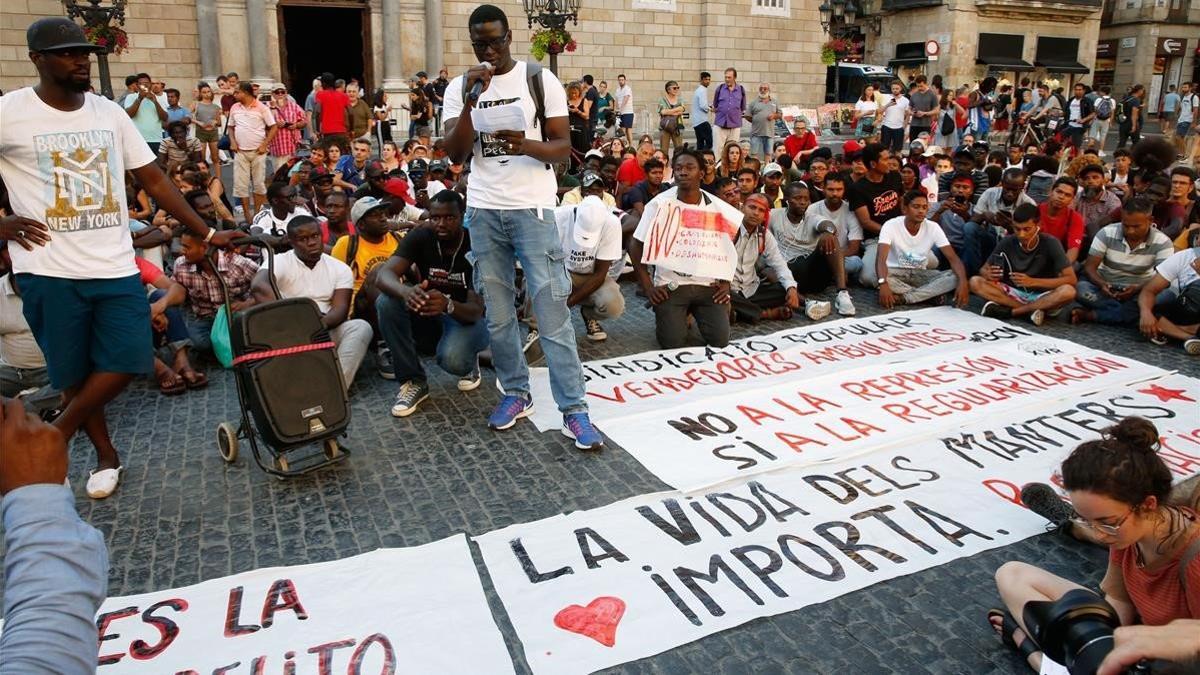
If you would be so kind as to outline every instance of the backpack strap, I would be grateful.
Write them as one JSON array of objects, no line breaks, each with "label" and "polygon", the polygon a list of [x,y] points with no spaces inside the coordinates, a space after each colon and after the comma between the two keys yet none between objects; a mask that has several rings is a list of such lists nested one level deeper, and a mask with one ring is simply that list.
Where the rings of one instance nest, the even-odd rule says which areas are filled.
[{"label": "backpack strap", "polygon": [[358,268],[356,258],[359,246],[359,235],[355,233],[356,234],[348,234],[349,238],[347,250],[347,258],[346,262],[351,268],[355,275],[357,276]]},{"label": "backpack strap", "polygon": [[527,85],[533,99],[535,107],[535,118],[538,124],[542,141],[546,140],[546,118],[544,84],[542,76],[542,66],[535,62],[526,62],[527,74]]}]

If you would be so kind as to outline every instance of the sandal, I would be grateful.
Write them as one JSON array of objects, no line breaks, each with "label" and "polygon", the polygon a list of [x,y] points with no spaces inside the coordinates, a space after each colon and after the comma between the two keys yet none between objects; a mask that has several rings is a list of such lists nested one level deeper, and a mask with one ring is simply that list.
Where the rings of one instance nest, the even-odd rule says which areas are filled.
[{"label": "sandal", "polygon": [[[204,373],[193,370],[187,370],[182,375],[186,388],[190,390],[201,389],[207,387],[209,383],[207,377]],[[189,380],[188,376],[189,372],[192,376]]]},{"label": "sandal", "polygon": [[157,377],[160,393],[165,396],[174,396],[179,395],[185,392],[187,388],[185,380],[172,370],[166,370]]},{"label": "sandal", "polygon": [[[1028,663],[1030,656],[1041,651],[1037,645],[1020,626],[1009,611],[996,608],[987,611],[987,621],[995,630],[996,626],[992,619],[1001,618],[1000,628],[1000,638],[1003,645],[1018,652],[1022,658]],[[1024,636],[1020,644],[1017,644],[1013,636],[1017,630],[1021,630]]]}]

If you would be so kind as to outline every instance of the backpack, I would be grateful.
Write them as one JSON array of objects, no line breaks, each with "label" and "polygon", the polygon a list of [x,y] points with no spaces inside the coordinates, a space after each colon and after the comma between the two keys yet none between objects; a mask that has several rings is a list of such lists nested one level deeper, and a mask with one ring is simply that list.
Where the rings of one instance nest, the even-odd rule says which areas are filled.
[{"label": "backpack", "polygon": [[1133,96],[1127,96],[1121,103],[1117,111],[1117,120],[1119,124],[1124,124],[1129,120],[1130,100]]},{"label": "backpack", "polygon": [[939,129],[939,133],[943,136],[950,136],[954,134],[956,130],[956,122],[952,113],[947,110],[942,113]]},{"label": "backpack", "polygon": [[1096,119],[1103,121],[1111,118],[1113,111],[1113,101],[1109,96],[1104,96],[1099,99],[1095,105]]}]

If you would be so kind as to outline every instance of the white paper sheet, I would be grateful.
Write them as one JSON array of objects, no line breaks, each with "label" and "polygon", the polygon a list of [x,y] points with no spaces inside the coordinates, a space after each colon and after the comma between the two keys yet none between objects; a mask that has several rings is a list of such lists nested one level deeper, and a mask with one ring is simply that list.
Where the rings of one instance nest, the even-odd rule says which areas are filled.
[{"label": "white paper sheet", "polygon": [[526,126],[523,108],[518,104],[512,103],[503,105],[481,108],[474,108],[471,113],[472,124],[477,133],[494,133],[498,131],[523,131]]}]

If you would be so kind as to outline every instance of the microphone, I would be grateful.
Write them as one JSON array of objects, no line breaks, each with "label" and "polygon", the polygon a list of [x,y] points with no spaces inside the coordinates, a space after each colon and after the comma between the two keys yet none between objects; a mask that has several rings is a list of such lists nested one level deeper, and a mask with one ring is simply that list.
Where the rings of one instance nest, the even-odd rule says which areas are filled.
[{"label": "microphone", "polygon": [[[473,104],[477,102],[483,87],[483,83],[482,79],[476,81],[469,93],[469,101]],[[479,65],[486,68],[490,71],[494,69],[491,64],[487,62],[481,62]]]}]

